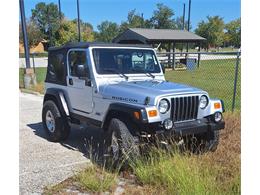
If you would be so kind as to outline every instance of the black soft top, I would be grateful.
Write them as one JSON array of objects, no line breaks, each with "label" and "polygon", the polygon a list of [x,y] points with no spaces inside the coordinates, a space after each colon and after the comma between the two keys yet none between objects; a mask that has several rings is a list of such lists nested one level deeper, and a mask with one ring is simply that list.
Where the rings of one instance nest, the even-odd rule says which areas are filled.
[{"label": "black soft top", "polygon": [[98,46],[103,47],[130,47],[149,48],[153,48],[149,45],[141,44],[121,44],[111,43],[93,42],[74,42],[72,43],[68,43],[63,46],[57,47],[51,47],[47,50],[51,51],[62,50],[67,50],[73,48],[85,48]]}]

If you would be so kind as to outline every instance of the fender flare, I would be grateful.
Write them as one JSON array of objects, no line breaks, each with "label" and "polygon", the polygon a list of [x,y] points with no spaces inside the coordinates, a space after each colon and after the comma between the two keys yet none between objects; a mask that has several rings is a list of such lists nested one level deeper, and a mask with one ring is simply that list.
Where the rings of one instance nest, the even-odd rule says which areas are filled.
[{"label": "fender flare", "polygon": [[45,93],[43,103],[48,100],[50,100],[54,101],[57,105],[62,115],[62,116],[69,117],[70,115],[67,102],[63,91],[62,89],[52,88],[48,88]]},{"label": "fender flare", "polygon": [[[110,104],[102,124],[102,128],[104,128],[108,127],[109,124],[108,124],[111,119],[112,118],[117,116],[119,117],[126,116],[128,117],[136,123],[139,124],[148,123],[148,119],[147,114],[145,108],[137,105],[132,105],[121,103],[113,103],[111,104]],[[140,117],[139,119],[135,118],[134,112],[138,112]]]}]

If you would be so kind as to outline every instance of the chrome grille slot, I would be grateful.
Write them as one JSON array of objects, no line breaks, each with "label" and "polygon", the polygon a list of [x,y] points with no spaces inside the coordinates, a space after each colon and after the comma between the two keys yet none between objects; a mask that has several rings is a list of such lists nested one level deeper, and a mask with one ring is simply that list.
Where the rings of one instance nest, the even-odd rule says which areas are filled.
[{"label": "chrome grille slot", "polygon": [[174,122],[190,120],[195,119],[197,118],[199,102],[199,96],[187,96],[185,97],[176,97],[171,99],[171,117],[174,121]]}]

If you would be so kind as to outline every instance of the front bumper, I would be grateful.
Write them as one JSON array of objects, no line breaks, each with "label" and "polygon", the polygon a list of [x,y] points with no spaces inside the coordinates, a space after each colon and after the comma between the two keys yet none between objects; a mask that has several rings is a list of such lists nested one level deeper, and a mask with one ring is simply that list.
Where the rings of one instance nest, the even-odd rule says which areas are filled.
[{"label": "front bumper", "polygon": [[225,128],[225,123],[226,122],[222,121],[218,123],[213,122],[206,119],[199,119],[201,120],[197,120],[188,122],[176,123],[172,130],[175,132],[173,133],[181,136],[187,135],[196,134],[206,133],[207,131],[211,131],[220,130]]},{"label": "front bumper", "polygon": [[187,121],[183,122],[175,123],[172,129],[170,130],[165,130],[160,124],[156,130],[154,129],[152,134],[152,131],[143,133],[141,136],[144,137],[149,136],[154,136],[159,137],[163,136],[165,138],[175,136],[180,136],[193,135],[206,133],[210,131],[214,131],[224,129],[225,127],[225,123],[223,120],[217,123],[214,122],[207,118],[202,118],[204,119],[199,119],[192,121]]}]

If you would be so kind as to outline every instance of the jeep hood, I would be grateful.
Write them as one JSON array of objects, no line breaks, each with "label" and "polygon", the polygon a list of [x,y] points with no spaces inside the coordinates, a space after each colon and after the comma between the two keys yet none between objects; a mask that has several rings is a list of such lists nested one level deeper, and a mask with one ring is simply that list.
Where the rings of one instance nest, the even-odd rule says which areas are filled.
[{"label": "jeep hood", "polygon": [[189,86],[182,84],[165,81],[153,80],[146,81],[130,81],[132,82],[122,81],[117,83],[100,86],[100,92],[104,98],[110,99],[118,101],[139,104],[144,104],[146,96],[150,98],[149,105],[156,105],[157,98],[167,96],[181,95],[190,94],[197,94],[206,93],[205,91]]}]

